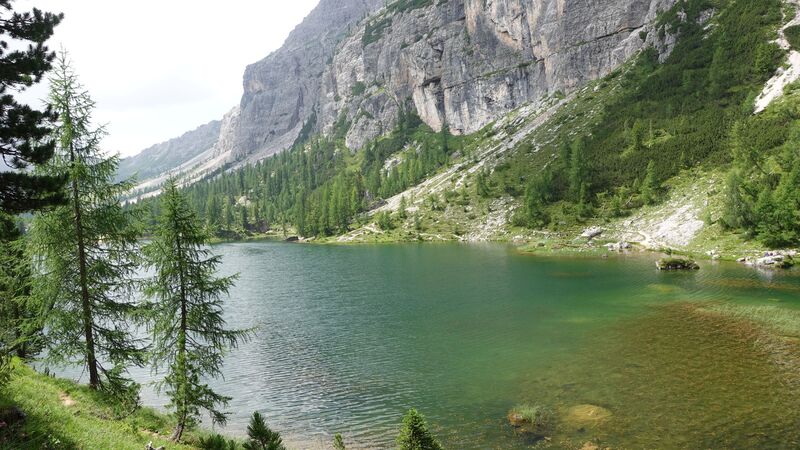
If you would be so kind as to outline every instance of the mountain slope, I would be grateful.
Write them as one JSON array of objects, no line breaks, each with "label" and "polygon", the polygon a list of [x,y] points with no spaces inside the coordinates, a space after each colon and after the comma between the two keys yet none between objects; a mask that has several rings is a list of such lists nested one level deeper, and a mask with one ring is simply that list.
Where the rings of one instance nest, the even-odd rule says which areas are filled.
[{"label": "mountain slope", "polygon": [[[555,93],[568,93],[591,80],[604,76],[645,45],[656,45],[663,56],[669,53],[669,42],[648,30],[657,13],[671,6],[675,0],[612,0],[602,4],[580,0],[520,0],[498,1],[470,0],[397,0],[383,7],[380,0],[324,0],[291,34],[282,48],[246,69],[238,119],[227,128],[225,141],[216,145],[216,154],[228,154],[219,166],[238,166],[256,161],[292,146],[305,126],[309,131],[330,135],[337,125],[346,127],[346,145],[352,150],[360,149],[365,143],[394,129],[402,110],[414,110],[435,132],[445,127],[455,135],[471,133],[521,105],[540,102]],[[142,177],[141,190],[153,189],[159,182]],[[202,176],[188,168],[180,171],[191,181]],[[123,163],[131,167],[146,165],[148,158]]]}]

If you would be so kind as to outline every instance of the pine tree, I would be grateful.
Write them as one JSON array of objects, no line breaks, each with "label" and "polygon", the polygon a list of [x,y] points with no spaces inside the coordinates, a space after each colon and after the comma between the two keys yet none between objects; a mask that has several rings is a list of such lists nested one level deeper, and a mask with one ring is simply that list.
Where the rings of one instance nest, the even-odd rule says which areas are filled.
[{"label": "pine tree", "polygon": [[582,186],[587,183],[587,171],[584,152],[585,146],[583,139],[579,138],[572,143],[571,148],[569,170],[568,174],[569,190],[569,197],[574,201],[579,201],[580,193]]},{"label": "pine tree", "polygon": [[248,425],[247,432],[249,440],[244,445],[245,450],[285,450],[282,440],[279,433],[272,430],[268,427],[262,415],[258,412],[254,412]]},{"label": "pine tree", "polygon": [[[14,240],[0,241],[0,355],[6,355],[13,354],[20,358],[26,358],[38,352],[41,348],[42,321],[31,295],[32,272],[30,255],[26,251],[26,241],[19,232]],[[13,235],[14,231],[8,231],[9,235]]]},{"label": "pine tree", "polygon": [[338,433],[337,432],[334,436],[333,444],[334,450],[346,450],[346,447],[344,443],[342,435]]},{"label": "pine tree", "polygon": [[653,204],[656,200],[658,191],[660,187],[656,174],[654,162],[651,160],[647,166],[645,176],[641,188],[641,193],[644,204]]},{"label": "pine tree", "polygon": [[[23,104],[19,104],[11,93],[22,91],[40,81],[46,72],[50,70],[55,56],[44,44],[52,35],[64,15],[44,12],[34,8],[31,12],[12,12],[12,0],[0,0],[0,35],[12,37],[16,43],[11,47],[19,50],[10,50],[7,41],[0,41],[0,146],[0,157],[10,168],[21,169],[46,163],[54,154],[56,142],[49,138],[51,130],[48,124],[56,118],[56,112],[50,108],[40,111]],[[35,210],[47,206],[64,203],[65,199],[62,190],[64,179],[61,174],[32,173],[28,171],[0,171],[0,212],[12,214]]]},{"label": "pine tree", "polygon": [[400,450],[440,450],[443,448],[430,432],[423,416],[415,409],[410,409],[403,419],[402,426],[396,440]]},{"label": "pine tree", "polygon": [[5,236],[8,240],[0,240],[0,386],[7,380],[11,370],[10,359],[12,355],[22,358],[26,358],[32,354],[38,352],[41,342],[41,320],[30,299],[31,274],[30,256],[25,253],[25,242],[16,226],[10,220],[6,222],[11,229],[0,230],[0,236]]},{"label": "pine tree", "polygon": [[108,157],[98,148],[105,130],[92,124],[93,101],[81,85],[68,63],[66,53],[61,53],[58,62],[58,67],[50,79],[51,88],[49,100],[59,117],[54,130],[57,146],[55,157],[41,171],[47,175],[67,173],[69,203],[36,216],[32,225],[31,240],[35,261],[39,262],[35,268],[34,295],[47,311],[45,328],[49,344],[49,359],[55,362],[73,361],[80,356],[88,368],[89,384],[94,390],[103,387],[117,393],[131,394],[130,399],[136,395],[136,386],[124,378],[126,366],[144,364],[142,343],[133,336],[132,319],[136,311],[132,296],[135,287],[133,279],[138,263],[138,230],[135,210],[123,209],[119,198],[133,186],[130,182],[114,183],[118,157]]},{"label": "pine tree", "polygon": [[224,352],[248,338],[250,333],[246,330],[227,330],[222,313],[222,300],[234,282],[235,277],[214,277],[221,260],[219,256],[213,256],[205,246],[207,238],[204,228],[173,180],[168,180],[162,194],[162,213],[152,241],[143,248],[147,266],[155,271],[155,276],[146,283],[144,292],[148,301],[147,306],[152,318],[151,327],[153,338],[152,358],[157,369],[165,365],[167,374],[159,389],[165,388],[178,421],[171,439],[179,441],[185,428],[195,423],[201,410],[207,410],[215,423],[225,424],[227,415],[218,409],[227,405],[229,398],[215,392],[201,379],[219,376]]}]

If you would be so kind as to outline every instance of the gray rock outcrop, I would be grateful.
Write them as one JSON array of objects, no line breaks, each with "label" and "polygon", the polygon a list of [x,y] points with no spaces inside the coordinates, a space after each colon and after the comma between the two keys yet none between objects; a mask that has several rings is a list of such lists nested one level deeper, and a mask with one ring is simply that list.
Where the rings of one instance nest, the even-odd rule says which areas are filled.
[{"label": "gray rock outcrop", "polygon": [[[280,49],[246,68],[243,83],[244,92],[234,118],[223,127],[216,123],[219,138],[213,146],[215,155],[226,155],[224,163],[234,166],[258,160],[290,147],[303,129],[331,134],[337,124],[347,123],[346,144],[352,151],[361,147],[364,143],[393,129],[401,108],[413,108],[427,125],[438,131],[446,125],[453,134],[472,133],[522,105],[539,103],[551,96],[570,93],[589,81],[608,74],[646,45],[653,45],[663,58],[675,44],[670,33],[656,33],[653,26],[657,13],[672,6],[676,0],[398,0],[384,5],[384,0],[322,0],[312,13],[293,31]],[[206,141],[196,144],[196,156],[209,147]],[[208,173],[211,163],[199,165]]]}]

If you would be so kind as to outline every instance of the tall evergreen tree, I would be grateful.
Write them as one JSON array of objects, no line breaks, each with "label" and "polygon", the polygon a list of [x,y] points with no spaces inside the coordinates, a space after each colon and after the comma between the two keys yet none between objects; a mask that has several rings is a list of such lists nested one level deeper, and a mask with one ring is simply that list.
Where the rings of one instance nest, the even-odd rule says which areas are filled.
[{"label": "tall evergreen tree", "polygon": [[227,330],[222,313],[222,301],[236,277],[214,277],[221,257],[212,255],[205,246],[207,239],[205,228],[173,180],[169,180],[162,193],[162,212],[152,240],[144,249],[147,266],[155,271],[155,276],[146,283],[145,294],[149,301],[147,305],[152,314],[153,358],[156,370],[163,364],[166,368],[166,376],[159,388],[165,388],[178,421],[171,439],[179,441],[186,427],[195,424],[201,410],[207,410],[215,423],[225,424],[227,415],[218,408],[226,406],[230,398],[216,393],[204,382],[203,377],[219,377],[224,353],[230,348],[236,346],[251,334],[246,330]]},{"label": "tall evergreen tree", "polygon": [[[55,55],[44,45],[64,16],[34,9],[30,12],[13,12],[11,0],[0,0],[0,35],[30,44],[26,47],[19,45],[9,46],[7,40],[0,41],[0,118],[0,157],[5,165],[13,169],[24,169],[33,165],[44,164],[53,156],[56,141],[49,139],[51,129],[49,125],[56,117],[56,112],[49,108],[39,111],[16,101],[13,95],[39,82],[50,68]],[[62,187],[65,179],[59,174],[32,173],[28,171],[0,171],[0,212],[16,214],[64,202]]]},{"label": "tall evergreen tree", "polygon": [[88,370],[90,386],[94,389],[105,387],[117,393],[132,393],[134,385],[124,378],[125,368],[131,364],[142,365],[144,361],[141,342],[133,337],[132,319],[136,311],[132,296],[135,287],[133,279],[139,260],[135,210],[122,209],[119,198],[133,186],[130,182],[113,182],[119,158],[106,156],[98,147],[106,131],[92,124],[92,114],[95,104],[79,82],[68,62],[66,54],[61,53],[57,68],[50,79],[51,87],[49,101],[59,117],[54,130],[57,145],[55,157],[39,171],[47,176],[67,173],[69,203],[36,216],[30,234],[37,264],[35,268],[34,295],[47,311],[45,326],[50,359],[59,362],[82,359]]}]

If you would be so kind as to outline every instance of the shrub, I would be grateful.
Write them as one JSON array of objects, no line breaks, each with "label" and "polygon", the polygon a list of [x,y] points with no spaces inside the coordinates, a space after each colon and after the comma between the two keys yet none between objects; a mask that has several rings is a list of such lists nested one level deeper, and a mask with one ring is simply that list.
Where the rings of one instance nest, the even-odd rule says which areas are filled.
[{"label": "shrub", "polygon": [[400,432],[396,440],[400,450],[442,450],[441,445],[430,432],[423,416],[416,409],[412,409],[404,416]]},{"label": "shrub", "polygon": [[214,434],[205,438],[200,438],[198,442],[198,447],[203,450],[236,450],[238,446],[234,440],[230,440],[219,434]]},{"label": "shrub", "polygon": [[272,430],[268,427],[262,415],[258,412],[254,412],[247,430],[249,441],[244,444],[245,450],[286,450],[283,444],[279,433]]},{"label": "shrub", "polygon": [[800,50],[800,25],[796,25],[788,27],[784,31],[785,35],[788,41],[792,48],[796,50]]}]

